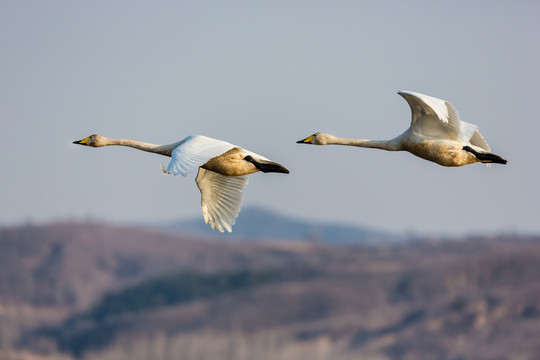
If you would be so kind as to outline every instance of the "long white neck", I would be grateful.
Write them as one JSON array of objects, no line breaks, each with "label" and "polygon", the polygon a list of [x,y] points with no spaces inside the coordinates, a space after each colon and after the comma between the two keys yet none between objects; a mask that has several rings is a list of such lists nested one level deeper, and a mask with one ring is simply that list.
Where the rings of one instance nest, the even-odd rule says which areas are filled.
[{"label": "long white neck", "polygon": [[326,142],[327,144],[331,144],[351,146],[361,147],[368,148],[374,148],[386,150],[391,151],[398,151],[402,149],[398,141],[395,140],[398,138],[387,140],[378,140],[360,139],[344,138],[334,136]]},{"label": "long white neck", "polygon": [[170,157],[173,150],[183,142],[181,141],[176,143],[165,145],[158,145],[134,140],[126,139],[104,138],[99,146],[122,146],[131,147],[140,150],[148,152],[155,153]]}]

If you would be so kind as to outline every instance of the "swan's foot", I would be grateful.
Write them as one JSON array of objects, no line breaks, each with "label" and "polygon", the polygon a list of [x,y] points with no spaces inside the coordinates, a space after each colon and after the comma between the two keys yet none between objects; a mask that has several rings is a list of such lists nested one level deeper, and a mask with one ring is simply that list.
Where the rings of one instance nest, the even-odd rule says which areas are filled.
[{"label": "swan's foot", "polygon": [[164,175],[167,175],[171,173],[167,171],[163,164],[160,164],[161,170]]},{"label": "swan's foot", "polygon": [[491,153],[482,153],[475,150],[468,146],[463,146],[463,150],[470,152],[479,160],[484,163],[493,163],[506,164],[507,160],[504,159],[498,155]]},{"label": "swan's foot", "polygon": [[289,170],[280,164],[274,162],[263,160],[258,160],[254,159],[251,155],[249,155],[244,158],[244,160],[249,162],[253,164],[256,168],[262,172],[266,173],[270,172],[281,173],[289,173]]}]

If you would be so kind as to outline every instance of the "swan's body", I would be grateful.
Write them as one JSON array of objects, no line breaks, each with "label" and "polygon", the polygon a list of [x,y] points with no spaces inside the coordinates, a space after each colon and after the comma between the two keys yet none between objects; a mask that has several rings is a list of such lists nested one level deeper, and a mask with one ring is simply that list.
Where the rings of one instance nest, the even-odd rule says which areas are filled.
[{"label": "swan's body", "polygon": [[499,156],[490,152],[490,147],[479,132],[477,126],[460,120],[457,111],[449,102],[422,94],[401,90],[398,94],[404,97],[410,106],[412,113],[411,126],[399,136],[389,140],[371,140],[342,138],[323,133],[317,133],[297,142],[306,144],[325,145],[335,144],[382,149],[392,151],[407,151],[417,156],[444,166],[459,166],[479,162],[488,164],[493,163],[506,164],[506,160]]},{"label": "swan's body", "polygon": [[212,229],[217,229],[222,232],[226,230],[231,232],[241,207],[243,189],[248,182],[247,175],[258,171],[288,173],[287,169],[278,163],[272,162],[264,157],[227,142],[199,135],[190,136],[176,143],[165,145],[158,145],[126,139],[114,139],[95,134],[73,143],[94,147],[99,147],[115,145],[131,147],[144,151],[160,154],[172,158],[167,168],[162,167],[162,173],[186,176],[198,168],[196,183],[201,192],[201,205],[204,218],[206,223],[211,225]]}]

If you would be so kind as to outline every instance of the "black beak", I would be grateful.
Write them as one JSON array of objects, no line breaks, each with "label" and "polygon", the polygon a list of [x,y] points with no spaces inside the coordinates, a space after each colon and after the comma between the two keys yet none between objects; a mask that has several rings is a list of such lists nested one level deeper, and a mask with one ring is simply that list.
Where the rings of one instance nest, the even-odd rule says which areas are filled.
[{"label": "black beak", "polygon": [[295,143],[297,143],[302,144],[300,143],[304,143],[305,139],[301,140],[300,140]]}]

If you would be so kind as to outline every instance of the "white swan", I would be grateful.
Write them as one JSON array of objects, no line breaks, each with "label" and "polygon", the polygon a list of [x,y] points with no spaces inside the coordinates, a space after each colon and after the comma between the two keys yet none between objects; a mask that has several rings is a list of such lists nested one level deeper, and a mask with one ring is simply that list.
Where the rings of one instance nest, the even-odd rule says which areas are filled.
[{"label": "white swan", "polygon": [[306,144],[325,145],[335,144],[382,149],[392,151],[407,151],[417,156],[444,166],[459,166],[479,162],[488,164],[493,163],[507,164],[507,161],[498,155],[490,152],[490,147],[479,132],[476,125],[460,121],[457,111],[449,102],[436,98],[418,93],[407,91],[399,91],[399,95],[403,96],[410,106],[412,113],[411,127],[395,138],[388,140],[373,140],[340,138],[329,134],[317,133],[297,142]]},{"label": "white swan", "polygon": [[290,173],[285,167],[262,156],[246,150],[227,142],[200,135],[189,136],[178,142],[167,145],[158,145],[126,139],[114,139],[95,134],[73,143],[92,147],[100,147],[114,145],[124,146],[172,157],[171,161],[166,169],[162,166],[162,173],[186,176],[193,171],[198,168],[196,182],[201,194],[201,206],[205,222],[215,230],[231,232],[241,207],[243,189],[248,182],[247,175],[258,171],[267,172]]}]

